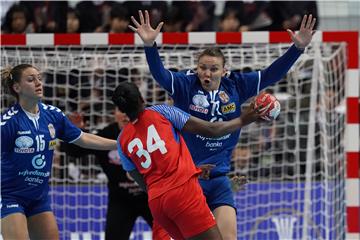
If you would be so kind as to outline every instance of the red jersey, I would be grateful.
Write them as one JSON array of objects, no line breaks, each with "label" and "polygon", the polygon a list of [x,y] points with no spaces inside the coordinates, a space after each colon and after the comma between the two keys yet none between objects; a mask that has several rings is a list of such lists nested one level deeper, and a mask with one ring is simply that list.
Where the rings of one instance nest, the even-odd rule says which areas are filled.
[{"label": "red jersey", "polygon": [[139,116],[137,120],[125,126],[119,136],[118,141],[118,148],[123,168],[127,171],[131,171],[136,168],[143,176],[148,189],[149,201],[161,195],[170,190],[183,184],[193,176],[198,175],[201,171],[194,164],[190,153],[183,138],[179,132],[188,120],[190,115],[177,108],[164,105],[158,105],[144,110]]}]

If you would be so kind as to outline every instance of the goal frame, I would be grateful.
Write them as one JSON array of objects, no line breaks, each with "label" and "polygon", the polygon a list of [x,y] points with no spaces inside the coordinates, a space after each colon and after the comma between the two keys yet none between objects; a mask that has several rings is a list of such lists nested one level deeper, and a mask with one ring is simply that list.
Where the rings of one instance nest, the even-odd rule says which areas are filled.
[{"label": "goal frame", "polygon": [[[360,239],[360,149],[359,130],[360,132],[360,118],[359,89],[360,85],[359,64],[359,32],[355,31],[316,31],[312,41],[323,42],[345,42],[347,51],[347,73],[345,90],[346,102],[346,118],[345,135],[346,173],[345,191],[346,207],[346,239]],[[142,45],[142,41],[137,34],[131,33],[114,34],[108,33],[95,33],[61,34],[46,33],[44,34],[0,34],[0,45],[5,46],[43,46],[48,45],[52,46],[59,45]],[[228,44],[257,43],[291,43],[291,39],[287,32],[284,31],[280,32],[201,32],[179,33],[160,33],[156,40],[158,45],[165,44],[175,45],[178,44]]]}]

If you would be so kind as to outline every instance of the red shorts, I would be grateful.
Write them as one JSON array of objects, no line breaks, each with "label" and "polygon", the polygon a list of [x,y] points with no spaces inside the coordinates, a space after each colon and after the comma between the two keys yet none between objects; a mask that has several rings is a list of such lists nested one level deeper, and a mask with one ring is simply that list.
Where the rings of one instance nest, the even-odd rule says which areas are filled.
[{"label": "red shorts", "polygon": [[160,226],[156,221],[153,221],[152,232],[152,239],[155,240],[171,240],[170,236],[169,235],[165,230],[165,229]]},{"label": "red shorts", "polygon": [[172,189],[160,196],[149,201],[149,206],[155,220],[169,233],[171,237],[177,240],[193,237],[203,232],[216,225],[215,219],[207,204],[201,188],[199,184],[197,176],[194,176],[181,186]]}]

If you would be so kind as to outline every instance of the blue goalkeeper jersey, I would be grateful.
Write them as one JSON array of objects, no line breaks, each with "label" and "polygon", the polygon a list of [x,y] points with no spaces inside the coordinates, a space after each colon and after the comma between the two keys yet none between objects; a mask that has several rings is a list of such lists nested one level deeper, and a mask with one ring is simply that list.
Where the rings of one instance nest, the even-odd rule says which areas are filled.
[{"label": "blue goalkeeper jersey", "polygon": [[0,123],[1,127],[1,194],[3,199],[7,196],[12,196],[28,200],[37,200],[47,196],[49,187],[48,183],[51,171],[54,150],[57,138],[67,142],[72,142],[78,139],[82,134],[81,130],[73,125],[60,110],[56,107],[38,102],[39,114],[32,114],[24,111],[19,104],[15,104],[2,114]]},{"label": "blue goalkeeper jersey", "polygon": [[[211,122],[216,121],[227,121],[239,117],[241,113],[241,105],[251,97],[257,95],[259,91],[272,84],[278,81],[283,77],[298,58],[303,52],[292,45],[286,53],[275,61],[266,69],[259,71],[255,71],[248,73],[242,73],[230,71],[221,79],[221,83],[218,90],[208,92],[203,89],[197,74],[190,70],[182,72],[175,72],[165,69],[161,61],[156,45],[152,47],[145,47],[146,56],[150,71],[155,79],[169,94],[173,98],[175,106],[192,115]],[[212,170],[211,175],[216,175],[229,172],[230,168],[231,154],[239,138],[240,130],[233,133],[217,138],[209,138],[196,134],[182,133],[196,165],[205,164],[214,164],[217,166]]]}]

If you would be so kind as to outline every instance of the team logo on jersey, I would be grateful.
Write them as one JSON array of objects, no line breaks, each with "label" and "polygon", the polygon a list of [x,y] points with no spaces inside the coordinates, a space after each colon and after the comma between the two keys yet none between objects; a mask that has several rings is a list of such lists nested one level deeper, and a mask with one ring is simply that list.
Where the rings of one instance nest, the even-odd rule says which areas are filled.
[{"label": "team logo on jersey", "polygon": [[48,127],[51,138],[55,138],[55,129],[53,125],[54,124],[49,123],[51,124],[48,124]]},{"label": "team logo on jersey", "polygon": [[227,103],[228,102],[230,98],[229,97],[226,93],[227,92],[221,91],[220,90],[219,94],[218,94],[220,99],[222,103]]},{"label": "team logo on jersey", "polygon": [[33,144],[33,139],[31,137],[27,136],[20,136],[22,137],[18,137],[15,141],[15,145],[20,148],[28,148],[32,146]]},{"label": "team logo on jersey", "polygon": [[232,113],[236,111],[236,106],[234,102],[232,103],[231,103],[227,105],[222,106],[221,109],[221,110],[223,114],[227,114]]},{"label": "team logo on jersey", "polygon": [[55,149],[56,144],[56,140],[51,140],[49,141],[49,145],[48,149],[51,150]]},{"label": "team logo on jersey", "polygon": [[189,108],[194,111],[206,114],[208,113],[208,109],[207,109],[210,105],[208,101],[206,96],[205,95],[197,94],[198,95],[194,95],[192,99],[193,103],[194,104],[190,104]]},{"label": "team logo on jersey", "polygon": [[35,155],[32,160],[32,164],[35,169],[41,169],[46,165],[45,156],[41,154],[37,154],[39,155]]},{"label": "team logo on jersey", "polygon": [[15,140],[15,144],[17,147],[18,148],[14,148],[14,152],[19,153],[33,153],[35,149],[30,147],[33,145],[33,139],[31,137],[27,136],[20,136]]},{"label": "team logo on jersey", "polygon": [[195,106],[206,108],[210,106],[209,102],[208,101],[206,96],[204,95],[196,94],[198,95],[194,95],[192,99],[193,102]]}]

